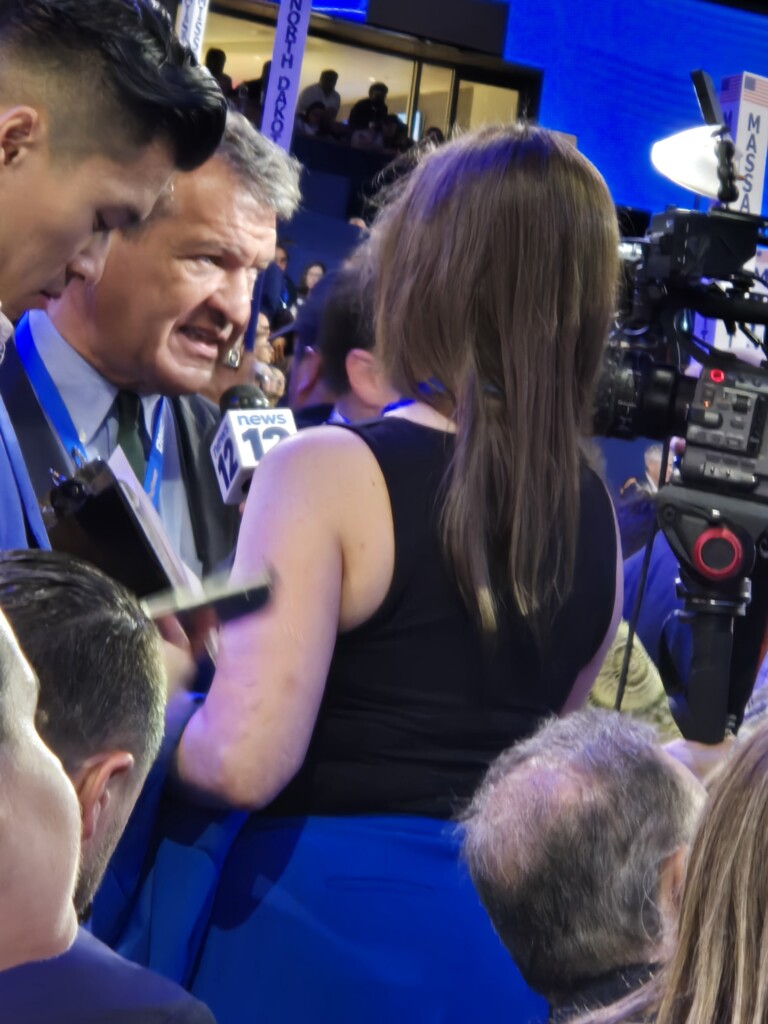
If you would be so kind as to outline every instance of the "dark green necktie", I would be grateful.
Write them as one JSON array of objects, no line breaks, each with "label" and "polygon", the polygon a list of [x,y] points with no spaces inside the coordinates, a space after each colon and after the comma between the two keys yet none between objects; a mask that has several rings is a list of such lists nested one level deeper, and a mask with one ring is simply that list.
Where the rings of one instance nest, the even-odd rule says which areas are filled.
[{"label": "dark green necktie", "polygon": [[115,400],[115,404],[118,420],[118,431],[117,442],[122,449],[139,481],[143,483],[146,470],[146,458],[142,435],[141,404],[139,396],[135,392],[125,391],[119,391]]}]

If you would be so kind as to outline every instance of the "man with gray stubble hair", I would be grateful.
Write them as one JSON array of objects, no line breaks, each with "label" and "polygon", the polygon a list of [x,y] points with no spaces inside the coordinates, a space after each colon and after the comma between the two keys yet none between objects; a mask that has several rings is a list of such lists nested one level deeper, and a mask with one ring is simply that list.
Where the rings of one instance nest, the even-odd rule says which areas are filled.
[{"label": "man with gray stubble hair", "polygon": [[574,1015],[615,1001],[650,978],[656,965],[666,960],[674,930],[687,852],[706,793],[695,778],[660,747],[651,728],[614,712],[590,710],[549,721],[532,737],[507,751],[493,763],[464,816],[464,853],[474,885],[497,932],[528,984],[551,1002],[553,1021],[565,1021]]},{"label": "man with gray stubble hair", "polygon": [[216,155],[227,162],[246,185],[254,200],[264,207],[273,211],[280,220],[288,220],[296,210],[300,201],[299,179],[301,168],[297,160],[287,154],[254,128],[246,118],[231,110],[228,115],[224,136]]},{"label": "man with gray stubble hair", "polygon": [[[154,498],[173,549],[196,574],[209,572],[230,554],[240,525],[237,510],[223,507],[208,449],[220,413],[199,395],[217,368],[240,349],[251,312],[251,301],[256,275],[274,259],[277,218],[290,219],[300,199],[298,163],[255,130],[242,115],[229,110],[223,139],[212,157],[193,172],[176,174],[146,223],[115,233],[100,282],[75,279],[46,312],[34,310],[22,321],[19,334],[33,345],[63,402],[85,459],[108,459],[119,443],[138,478]],[[60,437],[48,425],[57,421],[49,408],[36,417],[29,401],[7,402],[38,500],[44,499],[50,489],[50,467],[70,476],[74,467]],[[15,367],[15,379],[0,381],[1,394],[22,394],[16,385],[27,367]],[[159,492],[151,487],[156,462],[160,461]]]}]

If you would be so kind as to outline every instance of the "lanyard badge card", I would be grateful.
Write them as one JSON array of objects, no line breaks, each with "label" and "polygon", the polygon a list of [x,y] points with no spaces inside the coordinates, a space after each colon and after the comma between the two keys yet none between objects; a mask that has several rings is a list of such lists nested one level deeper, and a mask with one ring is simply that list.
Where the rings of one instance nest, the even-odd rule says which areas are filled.
[{"label": "lanyard badge card", "polygon": [[82,558],[123,584],[142,598],[165,590],[179,583],[178,569],[169,559],[166,548],[159,540],[130,487],[117,478],[110,466],[102,460],[95,460],[78,467],[73,475],[56,483],[42,511],[52,548]]}]

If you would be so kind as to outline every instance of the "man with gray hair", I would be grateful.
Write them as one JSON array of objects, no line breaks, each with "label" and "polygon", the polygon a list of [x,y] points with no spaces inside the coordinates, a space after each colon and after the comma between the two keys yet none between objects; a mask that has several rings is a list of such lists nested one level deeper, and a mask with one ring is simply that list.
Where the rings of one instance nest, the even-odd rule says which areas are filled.
[{"label": "man with gray hair", "polygon": [[550,1000],[553,1021],[565,1021],[584,1011],[614,1002],[647,980],[669,953],[687,852],[706,793],[700,783],[659,745],[651,728],[613,712],[589,710],[547,722],[533,737],[508,750],[493,763],[464,816],[464,853],[474,885],[497,932],[530,987]]},{"label": "man with gray hair", "polygon": [[237,510],[223,506],[208,451],[212,430],[218,423],[218,410],[196,394],[210,379],[217,364],[237,350],[251,314],[251,299],[256,275],[274,258],[277,217],[289,219],[299,202],[299,164],[258,133],[241,115],[230,111],[222,143],[211,158],[194,172],[176,174],[146,223],[116,233],[99,283],[75,279],[46,312],[34,310],[18,326],[16,344],[0,369],[0,391],[5,398],[37,496],[42,500],[50,489],[50,468],[71,476],[75,459],[108,459],[119,444],[155,504],[176,553],[197,573],[210,571],[232,551],[238,526]]}]

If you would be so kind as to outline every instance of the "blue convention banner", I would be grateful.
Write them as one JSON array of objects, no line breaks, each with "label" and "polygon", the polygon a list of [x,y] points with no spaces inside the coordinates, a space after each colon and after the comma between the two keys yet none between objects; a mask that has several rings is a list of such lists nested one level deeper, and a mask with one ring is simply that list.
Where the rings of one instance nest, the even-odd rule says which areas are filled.
[{"label": "blue convention banner", "polygon": [[286,150],[290,148],[305,46],[312,6],[311,0],[282,0],[278,18],[269,84],[265,101],[261,130],[267,137]]}]

